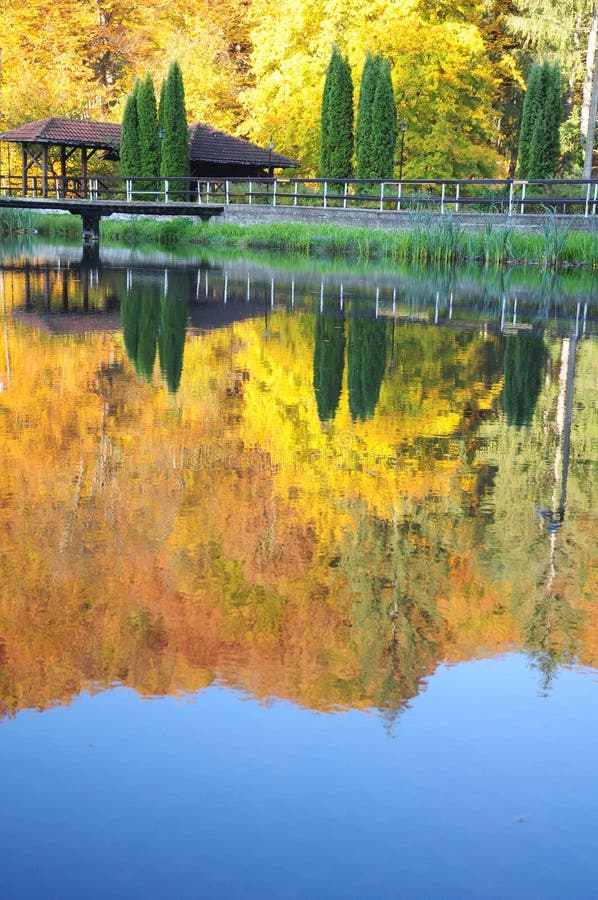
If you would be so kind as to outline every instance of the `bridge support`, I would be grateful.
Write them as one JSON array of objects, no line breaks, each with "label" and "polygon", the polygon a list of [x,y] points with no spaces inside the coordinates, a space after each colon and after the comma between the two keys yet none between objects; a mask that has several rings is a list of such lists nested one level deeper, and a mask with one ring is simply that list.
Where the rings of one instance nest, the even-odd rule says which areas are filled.
[{"label": "bridge support", "polygon": [[101,217],[96,213],[82,213],[83,239],[83,245],[95,244],[99,244],[100,236],[100,230],[99,226]]}]

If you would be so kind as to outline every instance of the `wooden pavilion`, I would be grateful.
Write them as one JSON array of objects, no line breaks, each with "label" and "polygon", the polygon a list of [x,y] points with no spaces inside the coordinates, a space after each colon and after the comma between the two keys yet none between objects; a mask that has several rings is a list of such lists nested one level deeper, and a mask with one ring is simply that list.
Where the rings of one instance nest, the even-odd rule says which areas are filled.
[{"label": "wooden pavilion", "polygon": [[[47,197],[50,180],[62,179],[63,184],[67,177],[67,161],[80,154],[80,168],[78,173],[84,185],[90,176],[90,162],[95,155],[104,160],[118,161],[121,136],[121,124],[49,117],[22,125],[0,135],[0,149],[2,142],[19,145],[21,149],[21,177],[23,194],[27,195],[27,185],[34,172],[41,178],[41,193]],[[191,175],[197,178],[220,178],[272,176],[275,169],[293,168],[298,165],[294,160],[274,152],[272,146],[265,148],[213,128],[203,123],[194,123],[189,127]],[[13,173],[0,172],[0,176]]]}]

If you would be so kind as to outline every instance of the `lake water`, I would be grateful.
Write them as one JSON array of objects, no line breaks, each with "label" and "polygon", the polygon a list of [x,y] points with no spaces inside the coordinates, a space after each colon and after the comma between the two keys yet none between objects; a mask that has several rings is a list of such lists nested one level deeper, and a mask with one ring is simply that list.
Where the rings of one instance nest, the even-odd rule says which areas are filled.
[{"label": "lake water", "polygon": [[3,248],[0,275],[0,770],[3,774],[0,897],[9,898],[426,898],[594,898],[596,892],[598,789],[598,276],[577,272],[557,276],[528,271],[421,271],[251,258],[191,259],[102,248],[100,259],[82,260],[81,249],[41,245]]}]

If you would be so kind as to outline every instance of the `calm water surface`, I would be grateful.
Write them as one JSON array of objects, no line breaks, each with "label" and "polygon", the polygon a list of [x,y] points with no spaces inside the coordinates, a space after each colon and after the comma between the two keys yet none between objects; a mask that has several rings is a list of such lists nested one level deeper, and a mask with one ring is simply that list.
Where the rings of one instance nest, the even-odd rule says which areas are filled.
[{"label": "calm water surface", "polygon": [[193,261],[102,248],[100,260],[82,261],[80,250],[40,245],[23,251],[4,248],[0,273],[0,444],[0,764],[3,777],[1,897],[6,898],[572,898],[594,897],[598,868],[595,829],[598,810],[598,576],[596,538],[598,527],[598,288],[590,274],[491,273],[340,269],[234,259]]}]

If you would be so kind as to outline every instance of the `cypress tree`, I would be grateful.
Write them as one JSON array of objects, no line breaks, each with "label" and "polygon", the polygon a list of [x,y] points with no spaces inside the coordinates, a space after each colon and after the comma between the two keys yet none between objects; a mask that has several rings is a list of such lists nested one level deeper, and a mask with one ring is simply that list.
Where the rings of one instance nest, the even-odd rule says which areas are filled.
[{"label": "cypress tree", "polygon": [[391,178],[394,173],[394,159],[397,136],[397,115],[389,63],[381,58],[378,63],[377,74],[377,80],[371,114],[371,170],[369,174],[377,178]]},{"label": "cypress tree", "polygon": [[120,149],[121,174],[122,178],[134,178],[139,177],[141,168],[139,141],[139,131],[136,94],[137,90],[137,84],[127,97],[123,116]]},{"label": "cypress tree", "polygon": [[386,322],[382,319],[371,320],[363,319],[352,319],[350,327],[347,349],[348,367],[349,407],[353,422],[359,419],[365,421],[373,416],[378,402],[382,382],[386,366]]},{"label": "cypress tree", "polygon": [[158,341],[159,359],[161,372],[166,381],[170,393],[176,393],[179,387],[183,366],[183,359],[188,308],[186,299],[162,297],[161,301],[160,326]]},{"label": "cypress tree", "polygon": [[154,290],[149,291],[146,289],[140,301],[138,331],[137,357],[135,361],[137,373],[144,377],[146,381],[151,382],[156,355],[158,335],[160,324],[160,300]]},{"label": "cypress tree", "polygon": [[143,185],[143,190],[147,192],[156,189],[155,179],[159,176],[160,166],[160,148],[158,132],[157,108],[153,82],[151,75],[147,73],[145,79],[139,83],[136,96],[137,100],[138,132],[139,136],[140,174],[148,179]]},{"label": "cypress tree", "polygon": [[368,50],[361,77],[355,133],[356,172],[358,178],[372,177],[372,113],[378,77],[380,58],[372,56]]},{"label": "cypress tree", "polygon": [[353,170],[352,164],[353,150],[353,85],[350,67],[348,61],[334,46],[327,71],[324,86],[321,111],[321,126],[320,169],[322,177],[351,178]]},{"label": "cypress tree", "polygon": [[325,312],[316,316],[315,324],[313,368],[313,384],[319,417],[322,422],[330,421],[335,417],[341,395],[344,366],[345,340],[345,330],[344,317],[329,315]]},{"label": "cypress tree", "polygon": [[556,175],[560,159],[560,139],[559,130],[562,118],[561,78],[558,65],[546,61],[541,65],[534,63],[530,71],[523,111],[519,147],[519,162],[518,171],[519,177],[526,179],[536,179],[551,178]]},{"label": "cypress tree", "polygon": [[546,357],[546,351],[543,338],[532,335],[518,334],[520,335],[507,337],[504,358],[504,373],[503,404],[508,424],[519,426],[530,424],[541,388]]},{"label": "cypress tree", "polygon": [[529,161],[532,138],[540,107],[540,67],[537,63],[533,63],[529,73],[523,107],[520,134],[518,156],[518,174],[521,179],[528,179]]},{"label": "cypress tree", "polygon": [[[160,175],[165,178],[189,177],[190,172],[189,151],[189,135],[186,117],[184,90],[182,75],[179,63],[175,60],[170,66],[161,98],[160,113],[160,125],[162,132]],[[185,199],[187,195],[187,189],[173,185],[170,193],[171,199]]]}]

